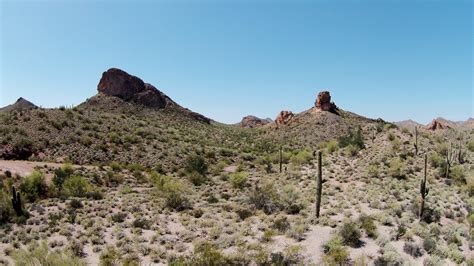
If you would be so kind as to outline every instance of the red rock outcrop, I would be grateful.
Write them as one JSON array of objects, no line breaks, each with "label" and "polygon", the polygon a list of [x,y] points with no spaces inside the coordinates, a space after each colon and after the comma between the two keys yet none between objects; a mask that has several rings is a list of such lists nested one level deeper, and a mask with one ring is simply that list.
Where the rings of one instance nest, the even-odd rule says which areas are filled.
[{"label": "red rock outcrop", "polygon": [[175,107],[175,109],[180,111],[195,119],[206,123],[210,123],[210,119],[200,114],[191,111],[178,105],[170,98],[152,85],[144,82],[138,77],[131,75],[124,71],[116,68],[111,68],[102,74],[102,76],[97,87],[99,93],[104,95],[118,97],[127,102],[132,102],[153,108],[160,109],[171,107]]},{"label": "red rock outcrop", "polygon": [[451,127],[447,125],[442,123],[439,121],[435,119],[425,128],[428,130],[434,131],[439,130],[451,128]]},{"label": "red rock outcrop", "polygon": [[132,101],[149,107],[160,108],[176,105],[170,98],[150,84],[145,83],[138,77],[131,75],[124,71],[116,68],[111,68],[102,74],[102,77],[98,85],[98,91],[103,94],[118,97],[126,101]]},{"label": "red rock outcrop", "polygon": [[324,111],[332,112],[333,113],[337,113],[338,108],[337,107],[331,100],[330,92],[326,91],[323,91],[319,93],[316,99],[315,105],[316,109]]},{"label": "red rock outcrop", "polygon": [[246,128],[255,128],[264,126],[272,122],[272,120],[270,119],[262,119],[255,116],[249,115],[250,116],[245,116],[239,124],[241,127]]},{"label": "red rock outcrop", "polygon": [[293,112],[289,111],[281,111],[275,120],[275,123],[277,127],[288,124],[294,117],[295,116]]}]

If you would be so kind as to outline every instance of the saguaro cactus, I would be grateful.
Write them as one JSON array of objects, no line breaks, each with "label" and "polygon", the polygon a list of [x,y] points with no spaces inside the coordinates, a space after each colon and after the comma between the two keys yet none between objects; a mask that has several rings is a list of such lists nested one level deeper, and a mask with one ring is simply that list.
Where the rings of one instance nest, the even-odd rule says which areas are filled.
[{"label": "saguaro cactus", "polygon": [[455,153],[457,152],[453,151],[452,143],[450,143],[449,147],[446,153],[446,173],[445,178],[449,178],[449,174],[451,166],[454,161],[456,157]]},{"label": "saguaro cactus", "polygon": [[322,193],[322,184],[326,182],[327,181],[323,180],[322,173],[322,155],[321,151],[319,151],[317,152],[318,162],[318,170],[317,179],[316,198],[316,218],[319,218],[320,216],[321,197]]},{"label": "saguaro cactus", "polygon": [[18,216],[22,216],[23,214],[23,212],[21,204],[21,199],[20,192],[16,190],[15,186],[12,186],[12,202],[13,208]]},{"label": "saguaro cactus", "polygon": [[428,188],[426,183],[427,173],[427,156],[425,153],[424,160],[424,176],[420,184],[420,189],[421,201],[420,203],[419,218],[421,222],[423,215],[424,211],[425,199],[429,192],[429,188]]},{"label": "saguaro cactus", "polygon": [[282,173],[282,145],[280,145],[279,154],[279,172]]},{"label": "saguaro cactus", "polygon": [[415,140],[414,145],[415,151],[415,155],[417,155],[418,151],[418,133],[417,126],[415,126]]}]

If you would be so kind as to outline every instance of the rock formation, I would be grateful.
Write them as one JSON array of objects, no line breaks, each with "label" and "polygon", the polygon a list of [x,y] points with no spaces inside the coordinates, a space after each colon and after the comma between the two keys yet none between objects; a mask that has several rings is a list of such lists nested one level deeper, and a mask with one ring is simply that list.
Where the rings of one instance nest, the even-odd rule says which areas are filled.
[{"label": "rock formation", "polygon": [[318,94],[315,104],[316,109],[318,110],[331,112],[333,113],[337,113],[338,108],[337,107],[332,101],[331,103],[331,97],[329,92],[327,91],[323,91]]},{"label": "rock formation", "polygon": [[97,87],[99,93],[104,95],[118,97],[127,102],[133,102],[145,106],[158,109],[170,108],[172,107],[185,113],[195,119],[206,123],[210,123],[210,119],[202,115],[193,112],[180,106],[170,98],[152,85],[144,82],[138,77],[131,75],[124,71],[116,68],[111,68],[102,74],[102,77]]},{"label": "rock formation", "polygon": [[250,116],[245,116],[239,124],[240,127],[247,128],[254,128],[261,127],[268,124],[272,122],[272,120],[267,118],[268,119],[265,119],[259,118],[255,116],[249,115]]},{"label": "rock formation", "polygon": [[288,124],[295,116],[293,112],[289,111],[281,111],[275,120],[275,123],[277,127]]},{"label": "rock formation", "polygon": [[38,108],[39,107],[29,101],[21,97],[13,104],[9,105],[2,108],[0,108],[0,112],[5,112],[16,111],[21,112],[19,111],[24,111]]},{"label": "rock formation", "polygon": [[111,68],[102,74],[102,77],[98,85],[98,91],[101,93],[106,95],[119,97],[125,101],[132,101],[149,107],[160,108],[158,109],[176,105],[170,98],[150,84],[145,83],[139,78],[129,74],[122,70],[115,68]]},{"label": "rock formation", "polygon": [[444,124],[438,120],[436,119],[435,119],[425,128],[428,130],[434,131],[438,130],[452,128],[446,124]]}]

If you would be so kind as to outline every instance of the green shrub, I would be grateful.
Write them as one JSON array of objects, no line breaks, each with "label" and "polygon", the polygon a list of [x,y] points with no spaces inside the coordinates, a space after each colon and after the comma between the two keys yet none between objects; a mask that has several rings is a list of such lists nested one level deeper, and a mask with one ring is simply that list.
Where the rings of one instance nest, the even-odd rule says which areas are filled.
[{"label": "green shrub", "polygon": [[349,259],[349,253],[346,247],[343,246],[343,240],[340,236],[336,236],[323,245],[323,251],[325,255],[324,254],[323,261],[328,265],[346,265]]},{"label": "green shrub", "polygon": [[48,187],[45,181],[44,176],[41,172],[37,171],[34,171],[33,173],[25,178],[24,179],[19,188],[25,197],[26,201],[33,202],[40,198],[44,198],[47,196],[48,192]]},{"label": "green shrub", "polygon": [[436,250],[437,245],[437,241],[431,237],[428,237],[423,240],[423,247],[426,252],[431,253]]},{"label": "green shrub", "polygon": [[349,156],[352,157],[357,155],[360,149],[356,146],[351,144],[351,145],[346,146],[344,151],[345,155],[349,157]]},{"label": "green shrub", "polygon": [[474,140],[473,140],[469,142],[468,145],[468,150],[472,152],[474,152]]},{"label": "green shrub", "polygon": [[365,147],[364,140],[362,134],[362,130],[359,126],[355,132],[355,134],[351,129],[348,133],[348,135],[339,138],[338,141],[339,147],[343,148],[348,146],[350,145],[354,146],[359,150],[364,148]]},{"label": "green shrub", "polygon": [[367,215],[363,214],[359,217],[359,223],[361,224],[361,228],[365,231],[368,237],[373,238],[377,237],[377,228],[376,226],[373,218]]},{"label": "green shrub", "polygon": [[190,203],[187,197],[188,192],[189,193],[182,183],[175,179],[171,177],[162,175],[155,172],[151,174],[151,179],[158,193],[158,195],[165,198],[165,202],[167,207],[178,211],[184,210],[190,207]]},{"label": "green shrub", "polygon": [[331,154],[338,150],[339,146],[338,142],[336,140],[332,140],[327,143],[326,148],[328,153]]},{"label": "green shrub", "polygon": [[202,175],[206,175],[208,170],[208,166],[205,160],[202,156],[198,155],[195,154],[188,157],[187,158],[185,164],[185,172],[187,173],[191,173],[195,172],[200,174]]},{"label": "green shrub", "polygon": [[282,233],[284,233],[290,228],[290,224],[286,216],[280,216],[276,218],[272,225],[272,229],[273,228],[277,230]]},{"label": "green shrub", "polygon": [[235,173],[232,173],[230,176],[229,180],[233,187],[236,188],[243,188],[246,184],[248,177],[247,179],[248,174],[245,172],[239,172]]},{"label": "green shrub", "polygon": [[126,215],[128,214],[123,212],[119,212],[117,213],[116,213],[111,216],[111,220],[116,223],[120,223],[124,222],[128,215]]},{"label": "green shrub", "polygon": [[456,166],[455,166],[450,169],[450,173],[449,176],[458,184],[466,184],[466,176],[464,172],[464,168],[462,166],[458,165]]},{"label": "green shrub", "polygon": [[0,225],[4,224],[5,223],[10,222],[15,213],[12,206],[11,196],[7,193],[0,189]]},{"label": "green shrub", "polygon": [[301,165],[309,163],[313,157],[312,158],[312,154],[309,151],[305,150],[298,152],[297,154],[292,156],[290,160],[294,165]]},{"label": "green shrub", "polygon": [[270,214],[276,211],[280,208],[279,196],[273,182],[269,181],[264,181],[261,186],[257,185],[251,192],[249,198],[250,203],[254,205],[258,209],[263,210],[266,214]]},{"label": "green shrub", "polygon": [[207,180],[208,180],[206,176],[195,171],[188,173],[187,176],[190,182],[196,186],[199,186],[207,182]]},{"label": "green shrub", "polygon": [[403,166],[403,163],[399,157],[392,159],[389,164],[389,175],[395,178],[405,178],[405,170]]},{"label": "green shrub", "polygon": [[100,266],[116,266],[121,264],[121,255],[115,248],[111,246],[107,246],[105,250],[100,254]]},{"label": "green shrub", "polygon": [[374,164],[370,164],[367,171],[368,177],[374,178],[379,176],[378,166]]},{"label": "green shrub", "polygon": [[436,168],[442,163],[443,159],[437,152],[430,152],[428,156],[428,160],[430,164],[432,167]]},{"label": "green shrub", "polygon": [[28,249],[22,249],[13,252],[12,257],[16,265],[20,266],[39,265],[57,265],[80,266],[87,265],[82,259],[69,252],[63,253],[65,252],[54,251],[50,251],[45,241],[40,244],[33,242],[28,247]]},{"label": "green shrub", "polygon": [[88,181],[84,178],[80,176],[76,175],[74,175],[67,178],[64,182],[63,187],[63,191],[65,192],[67,196],[74,197],[86,197],[88,192],[90,191],[91,186]]},{"label": "green shrub", "polygon": [[69,164],[64,164],[62,167],[58,168],[54,171],[53,182],[53,183],[57,189],[61,190],[62,188],[62,186],[66,178],[70,177],[72,175],[74,171],[71,165]]},{"label": "green shrub", "polygon": [[342,239],[344,244],[354,247],[356,247],[360,244],[360,240],[361,234],[359,230],[354,222],[349,220],[349,221],[344,222],[340,229],[339,230],[339,235],[340,235]]}]

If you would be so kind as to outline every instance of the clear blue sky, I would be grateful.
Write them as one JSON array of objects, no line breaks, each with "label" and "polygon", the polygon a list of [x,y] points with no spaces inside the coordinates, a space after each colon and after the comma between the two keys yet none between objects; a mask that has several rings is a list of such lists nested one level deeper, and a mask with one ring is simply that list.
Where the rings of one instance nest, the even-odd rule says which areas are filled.
[{"label": "clear blue sky", "polygon": [[239,121],[246,114],[275,118],[280,110],[303,111],[313,106],[317,91],[329,89],[336,104],[344,109],[374,118],[381,117],[390,121],[412,118],[424,123],[439,116],[455,120],[464,120],[473,115],[473,84],[472,1],[258,1],[124,1],[2,1],[1,6],[1,84],[0,105],[7,105],[22,96],[44,107],[56,107],[62,105],[75,105],[94,95],[102,72],[111,67],[118,67],[156,86],[180,104],[219,121],[231,123]]}]

